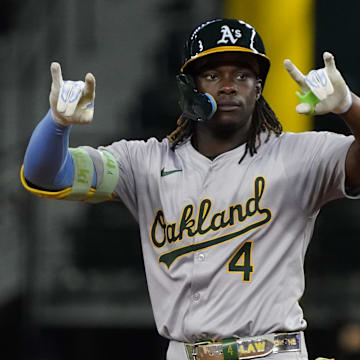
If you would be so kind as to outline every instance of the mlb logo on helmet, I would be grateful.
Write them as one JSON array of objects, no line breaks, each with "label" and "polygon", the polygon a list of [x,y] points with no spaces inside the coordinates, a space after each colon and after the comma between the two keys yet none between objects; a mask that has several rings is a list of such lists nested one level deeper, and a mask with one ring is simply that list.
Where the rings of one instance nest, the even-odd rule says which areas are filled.
[{"label": "mlb logo on helmet", "polygon": [[183,63],[181,71],[186,73],[191,71],[191,66],[193,62],[200,58],[214,53],[227,52],[244,52],[252,54],[257,58],[260,68],[260,77],[264,85],[270,65],[270,60],[266,55],[264,45],[260,36],[252,26],[243,21],[232,19],[215,19],[204,23],[197,27],[191,34],[185,45]]}]

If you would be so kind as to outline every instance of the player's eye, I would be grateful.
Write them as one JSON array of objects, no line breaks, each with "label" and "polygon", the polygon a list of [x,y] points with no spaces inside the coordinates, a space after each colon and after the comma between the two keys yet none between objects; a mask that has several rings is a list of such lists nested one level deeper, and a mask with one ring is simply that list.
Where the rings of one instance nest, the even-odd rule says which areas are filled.
[{"label": "player's eye", "polygon": [[214,73],[205,73],[204,76],[205,79],[209,81],[213,81],[217,79],[217,75]]},{"label": "player's eye", "polygon": [[238,80],[242,80],[240,81],[246,80],[249,76],[250,75],[245,72],[241,72],[239,73],[238,73],[236,77],[237,79]]}]

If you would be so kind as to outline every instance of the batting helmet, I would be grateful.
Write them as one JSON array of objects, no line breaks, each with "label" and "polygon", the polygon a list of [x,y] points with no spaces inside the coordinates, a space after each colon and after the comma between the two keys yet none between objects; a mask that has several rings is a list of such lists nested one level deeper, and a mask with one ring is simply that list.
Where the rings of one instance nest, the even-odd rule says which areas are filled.
[{"label": "batting helmet", "polygon": [[262,84],[264,85],[270,66],[270,60],[266,55],[264,45],[260,36],[252,26],[243,21],[232,19],[214,19],[201,24],[192,32],[185,45],[184,52],[183,64],[181,68],[182,72],[187,73],[191,72],[191,65],[198,59],[211,54],[223,52],[241,52],[253,54],[258,61],[260,69],[259,77],[262,79]]}]

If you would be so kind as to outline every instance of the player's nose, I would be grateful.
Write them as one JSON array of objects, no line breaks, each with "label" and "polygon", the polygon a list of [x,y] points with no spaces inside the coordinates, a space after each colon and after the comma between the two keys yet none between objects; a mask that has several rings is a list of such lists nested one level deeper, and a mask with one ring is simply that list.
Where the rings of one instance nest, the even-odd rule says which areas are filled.
[{"label": "player's nose", "polygon": [[221,94],[235,94],[237,91],[235,83],[232,77],[225,77],[223,78],[222,78],[220,83],[219,92]]}]

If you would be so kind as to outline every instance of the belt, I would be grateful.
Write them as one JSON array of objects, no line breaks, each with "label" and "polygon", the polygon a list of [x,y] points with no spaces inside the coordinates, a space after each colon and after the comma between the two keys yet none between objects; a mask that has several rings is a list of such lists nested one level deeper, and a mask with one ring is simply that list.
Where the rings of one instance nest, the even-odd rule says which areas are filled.
[{"label": "belt", "polygon": [[300,351],[301,349],[301,332],[295,332],[291,333],[280,333],[263,335],[259,336],[239,338],[232,338],[226,339],[216,342],[209,340],[200,341],[192,344],[186,343],[185,344],[189,360],[235,360],[250,359],[264,357],[273,353],[291,352]]}]

